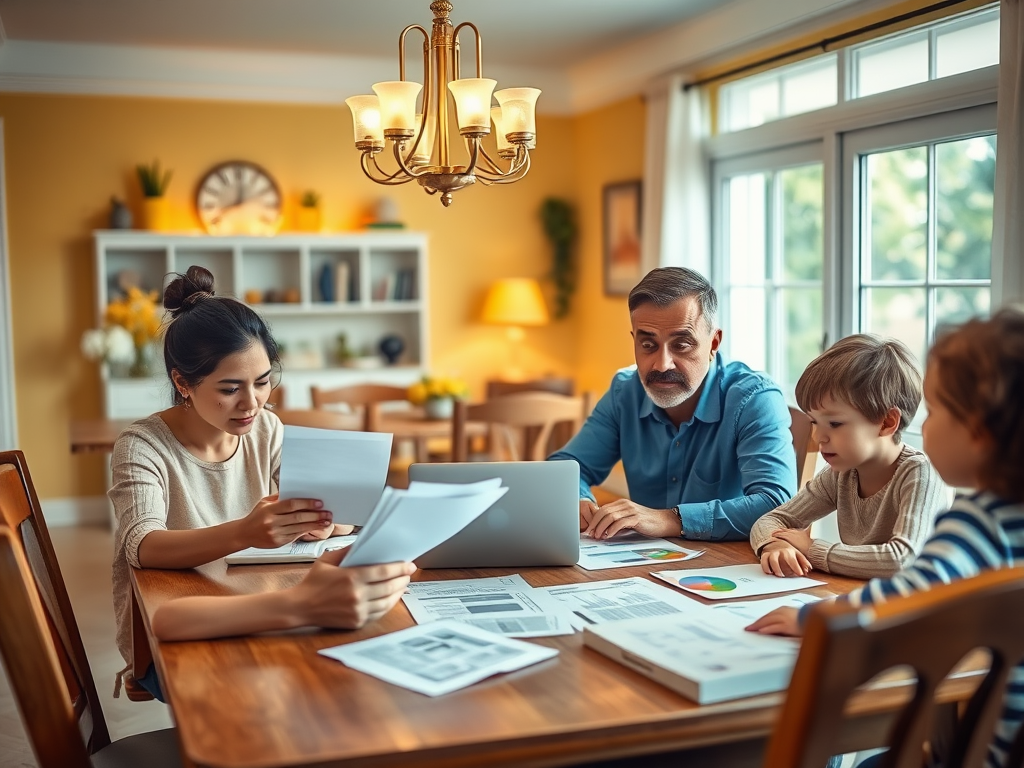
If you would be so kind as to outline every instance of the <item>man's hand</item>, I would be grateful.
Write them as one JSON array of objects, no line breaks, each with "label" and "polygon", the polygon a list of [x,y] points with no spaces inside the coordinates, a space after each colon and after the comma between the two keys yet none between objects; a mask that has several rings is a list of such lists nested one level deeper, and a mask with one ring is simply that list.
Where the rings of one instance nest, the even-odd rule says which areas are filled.
[{"label": "man's hand", "polygon": [[776,540],[767,544],[762,548],[760,558],[762,569],[767,574],[773,574],[780,577],[795,576],[803,576],[812,570],[811,564],[806,556],[786,541]]},{"label": "man's hand", "polygon": [[798,619],[799,613],[796,608],[786,607],[781,607],[770,612],[745,628],[748,631],[766,634],[780,635],[797,637],[803,635]]},{"label": "man's hand", "polygon": [[588,529],[593,518],[598,509],[596,503],[588,499],[580,499],[579,506],[580,530],[582,532]]},{"label": "man's hand", "polygon": [[[589,524],[582,534],[595,539],[607,539],[625,530],[631,529],[649,537],[677,536],[681,534],[679,516],[675,509],[651,509],[626,499],[619,499],[594,509]],[[581,525],[583,521],[583,507],[581,501]]]},{"label": "man's hand", "polygon": [[777,539],[784,541],[799,551],[805,558],[809,556],[809,552],[812,540],[807,529],[784,529],[773,532],[773,536]]}]

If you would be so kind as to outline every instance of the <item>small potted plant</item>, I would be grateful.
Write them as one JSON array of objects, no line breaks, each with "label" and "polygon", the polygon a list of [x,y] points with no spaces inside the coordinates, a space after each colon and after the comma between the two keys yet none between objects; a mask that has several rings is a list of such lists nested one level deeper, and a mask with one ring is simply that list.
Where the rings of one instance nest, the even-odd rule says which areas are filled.
[{"label": "small potted plant", "polygon": [[447,419],[452,417],[455,400],[468,398],[468,387],[463,381],[453,378],[448,378],[424,376],[420,381],[410,386],[406,393],[409,401],[416,405],[422,405],[428,418],[437,419]]},{"label": "small potted plant", "polygon": [[143,224],[146,229],[161,231],[169,228],[169,221],[167,203],[164,194],[170,182],[172,175],[172,170],[162,171],[158,160],[154,160],[151,165],[139,164],[136,168],[143,194]]},{"label": "small potted plant", "polygon": [[320,194],[311,189],[305,191],[300,197],[296,223],[298,231],[313,232],[319,232],[321,227]]}]

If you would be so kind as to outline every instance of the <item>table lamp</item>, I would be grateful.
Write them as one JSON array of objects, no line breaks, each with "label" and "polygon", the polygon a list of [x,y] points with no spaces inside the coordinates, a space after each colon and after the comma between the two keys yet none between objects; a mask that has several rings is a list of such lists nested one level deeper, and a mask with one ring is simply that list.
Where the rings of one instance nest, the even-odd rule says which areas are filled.
[{"label": "table lamp", "polygon": [[523,326],[541,326],[549,323],[549,316],[541,290],[537,280],[529,278],[507,278],[496,281],[489,289],[484,304],[482,315],[482,322],[507,326],[507,334],[510,345],[509,365],[503,374],[508,381],[522,381],[525,377],[519,365],[520,346],[525,336]]}]

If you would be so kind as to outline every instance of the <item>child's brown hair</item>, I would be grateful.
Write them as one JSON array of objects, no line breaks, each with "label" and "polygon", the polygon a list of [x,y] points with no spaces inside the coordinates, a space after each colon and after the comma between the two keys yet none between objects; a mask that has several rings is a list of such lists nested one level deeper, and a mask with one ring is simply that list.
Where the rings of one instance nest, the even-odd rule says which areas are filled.
[{"label": "child's brown hair", "polygon": [[992,442],[990,453],[981,469],[979,480],[982,487],[1011,502],[1024,503],[1024,309],[1002,309],[989,320],[974,319],[938,338],[929,354],[930,376],[935,376],[937,397],[950,413],[976,434],[988,436]]},{"label": "child's brown hair", "polygon": [[873,423],[881,423],[890,409],[897,408],[900,413],[900,423],[893,437],[894,442],[899,442],[903,431],[911,422],[920,404],[922,393],[922,379],[913,356],[904,344],[895,340],[884,340],[870,334],[858,334],[841,339],[809,364],[797,382],[795,394],[798,405],[805,412],[818,408],[826,397],[846,402]]}]

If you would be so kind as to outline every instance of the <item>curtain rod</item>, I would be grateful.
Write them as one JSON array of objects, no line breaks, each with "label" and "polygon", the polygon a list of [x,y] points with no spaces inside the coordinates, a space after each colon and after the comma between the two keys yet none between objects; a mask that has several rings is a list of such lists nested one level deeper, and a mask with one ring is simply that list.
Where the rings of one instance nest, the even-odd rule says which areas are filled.
[{"label": "curtain rod", "polygon": [[943,0],[925,7],[898,15],[892,18],[870,24],[830,37],[824,38],[817,43],[809,44],[714,75],[682,85],[684,91],[739,74],[787,59],[800,54],[820,49],[825,53],[831,45],[877,30],[881,29],[949,7],[966,3],[972,0]]}]

